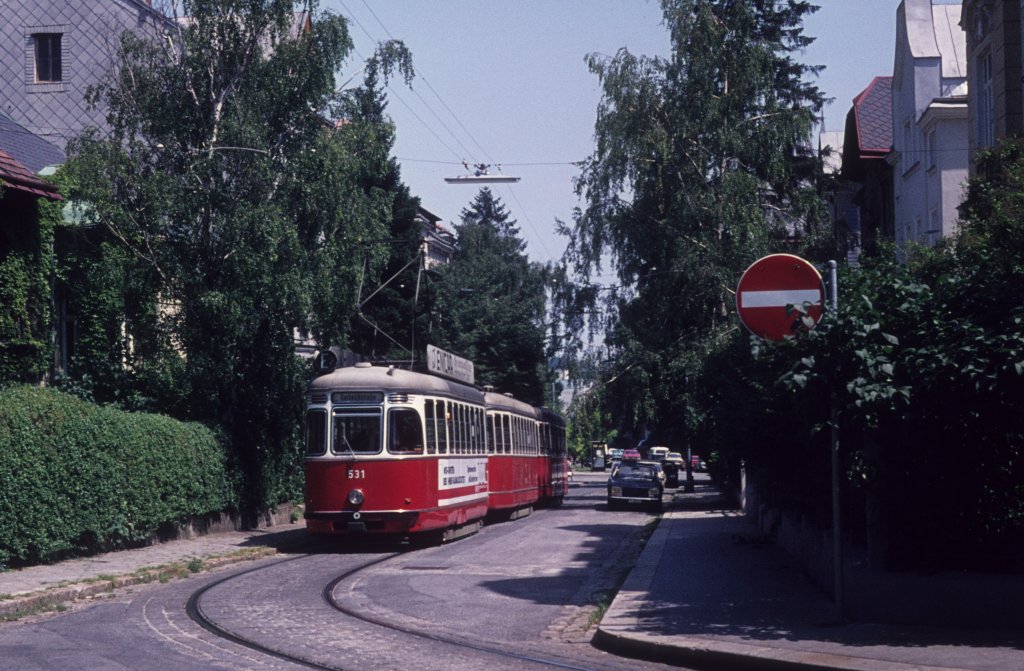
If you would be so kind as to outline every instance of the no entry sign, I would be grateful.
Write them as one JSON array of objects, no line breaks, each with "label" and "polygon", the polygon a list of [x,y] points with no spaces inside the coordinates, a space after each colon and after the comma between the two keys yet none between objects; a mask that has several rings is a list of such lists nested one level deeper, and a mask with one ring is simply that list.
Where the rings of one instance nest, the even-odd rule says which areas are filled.
[{"label": "no entry sign", "polygon": [[755,335],[770,340],[779,340],[797,333],[801,315],[788,309],[788,306],[803,306],[808,303],[807,314],[816,324],[822,315],[825,297],[821,275],[811,263],[797,256],[786,254],[773,254],[757,260],[745,271],[739,282],[736,294],[737,310],[743,324]]}]

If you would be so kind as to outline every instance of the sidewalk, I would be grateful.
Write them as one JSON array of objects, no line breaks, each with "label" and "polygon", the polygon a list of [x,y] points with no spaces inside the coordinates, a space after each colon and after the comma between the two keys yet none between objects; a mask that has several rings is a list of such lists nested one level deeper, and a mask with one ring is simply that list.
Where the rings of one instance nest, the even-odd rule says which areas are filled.
[{"label": "sidewalk", "polygon": [[68,560],[58,563],[0,572],[0,620],[15,618],[25,614],[59,607],[64,603],[105,593],[114,588],[167,579],[222,565],[250,560],[275,554],[278,550],[306,541],[305,525],[300,522],[295,524],[283,524],[250,531],[234,531],[215,533],[191,539],[176,540],[141,548],[107,553],[85,558]]},{"label": "sidewalk", "polygon": [[794,560],[780,548],[761,540],[754,525],[738,510],[728,506],[711,483],[698,483],[693,493],[678,491],[673,505],[667,510],[631,573],[604,617],[595,638],[596,645],[613,653],[653,659],[703,669],[849,669],[859,671],[916,671],[964,669],[983,671],[1024,669],[1024,632],[920,627],[861,623],[838,623],[831,598],[805,578]]}]

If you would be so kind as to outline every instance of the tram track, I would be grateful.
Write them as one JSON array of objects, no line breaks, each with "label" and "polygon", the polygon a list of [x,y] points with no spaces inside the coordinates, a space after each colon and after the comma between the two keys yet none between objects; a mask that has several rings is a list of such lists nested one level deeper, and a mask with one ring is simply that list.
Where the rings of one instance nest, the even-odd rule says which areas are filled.
[{"label": "tram track", "polygon": [[323,598],[333,608],[349,617],[405,635],[412,636],[428,641],[450,645],[496,657],[574,671],[596,671],[592,666],[581,666],[567,662],[514,652],[493,644],[472,642],[460,638],[444,636],[434,633],[392,623],[380,618],[366,615],[346,606],[335,598],[334,593],[337,586],[346,580],[356,576],[360,569],[340,576],[327,585],[323,591]]},{"label": "tram track", "polygon": [[[299,555],[242,571],[209,583],[192,594],[186,604],[186,611],[190,619],[211,634],[219,638],[271,657],[303,666],[307,668],[328,671],[346,671],[332,666],[326,666],[305,658],[270,647],[255,640],[241,636],[221,626],[208,617],[203,610],[201,601],[203,596],[209,591],[232,581],[274,567],[298,561],[312,555]],[[380,559],[372,563],[384,560]]]},{"label": "tram track", "polygon": [[[369,615],[345,604],[335,596],[336,588],[346,581],[358,578],[360,574],[402,554],[397,552],[378,557],[354,567],[333,578],[321,590],[322,601],[332,609],[348,618],[404,636],[409,636],[428,643],[456,647],[464,651],[504,660],[517,666],[528,664],[536,668],[551,668],[572,671],[599,671],[604,665],[582,665],[575,660],[550,656],[526,654],[509,649],[496,642],[485,641],[472,641],[453,636],[448,636],[389,621],[381,617]],[[186,611],[189,618],[213,636],[270,657],[306,668],[327,671],[356,671],[353,667],[329,664],[266,644],[223,627],[206,614],[203,607],[203,597],[213,589],[254,574],[314,556],[306,554],[277,561],[233,574],[210,583],[192,593],[186,604]]]}]

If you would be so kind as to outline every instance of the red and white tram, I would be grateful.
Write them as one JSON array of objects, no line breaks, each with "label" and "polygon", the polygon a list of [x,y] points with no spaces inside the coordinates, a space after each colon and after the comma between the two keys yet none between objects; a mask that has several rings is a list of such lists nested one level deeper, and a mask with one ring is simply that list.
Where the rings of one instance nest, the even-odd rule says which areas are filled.
[{"label": "red and white tram", "polygon": [[560,501],[566,489],[564,426],[557,414],[502,395],[423,373],[362,363],[332,371],[315,379],[310,385],[306,418],[306,478],[305,515],[309,532],[323,535],[366,533],[406,536],[436,532],[446,539],[477,530],[488,512],[510,518],[527,511],[540,500]]}]

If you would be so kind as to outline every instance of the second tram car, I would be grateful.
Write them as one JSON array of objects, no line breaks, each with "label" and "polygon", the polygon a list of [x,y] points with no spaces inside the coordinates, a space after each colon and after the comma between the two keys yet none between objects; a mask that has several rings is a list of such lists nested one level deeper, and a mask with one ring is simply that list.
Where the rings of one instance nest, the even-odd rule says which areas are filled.
[{"label": "second tram car", "polygon": [[566,491],[564,424],[556,413],[498,394],[431,375],[362,363],[332,371],[315,379],[309,387],[306,420],[306,464],[305,515],[309,532],[322,535],[365,533],[404,536],[436,534],[448,538],[476,531],[487,513],[511,518],[528,512],[538,502],[560,502]]}]

